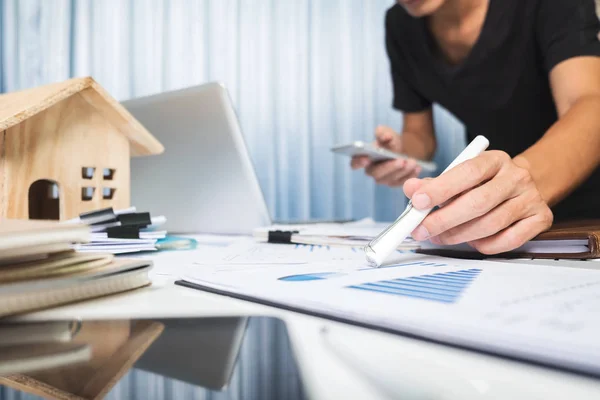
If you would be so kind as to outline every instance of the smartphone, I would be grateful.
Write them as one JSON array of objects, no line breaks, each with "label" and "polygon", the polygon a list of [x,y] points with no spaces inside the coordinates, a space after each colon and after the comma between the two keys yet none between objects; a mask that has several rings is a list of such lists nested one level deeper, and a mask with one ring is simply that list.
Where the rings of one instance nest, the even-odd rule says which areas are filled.
[{"label": "smartphone", "polygon": [[[389,150],[377,147],[371,143],[367,143],[360,141],[355,141],[349,144],[340,145],[332,147],[331,151],[337,154],[345,155],[350,157],[357,156],[367,156],[374,162],[386,161],[396,159],[410,159],[412,158],[402,154],[393,152]],[[420,160],[416,160],[417,164],[424,170],[430,171],[434,171],[437,169],[437,165],[433,162]]]}]

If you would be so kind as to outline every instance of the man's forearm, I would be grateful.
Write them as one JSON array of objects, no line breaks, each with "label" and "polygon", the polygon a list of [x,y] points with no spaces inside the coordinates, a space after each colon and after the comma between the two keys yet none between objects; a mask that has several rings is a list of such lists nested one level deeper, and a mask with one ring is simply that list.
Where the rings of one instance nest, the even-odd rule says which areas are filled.
[{"label": "man's forearm", "polygon": [[411,157],[422,160],[431,160],[436,150],[436,143],[434,135],[424,134],[409,131],[401,133],[402,143],[402,151]]},{"label": "man's forearm", "polygon": [[543,198],[549,205],[553,206],[569,195],[576,188],[587,179],[600,163],[600,96],[588,96],[580,99],[572,105],[568,112],[555,124],[548,131],[539,141],[514,159],[515,163],[529,170]]}]

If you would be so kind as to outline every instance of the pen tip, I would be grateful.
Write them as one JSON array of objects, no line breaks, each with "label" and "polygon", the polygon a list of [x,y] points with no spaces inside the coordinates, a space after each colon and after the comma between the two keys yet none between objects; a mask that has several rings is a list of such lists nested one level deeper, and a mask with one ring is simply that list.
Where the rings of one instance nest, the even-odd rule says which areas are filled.
[{"label": "pen tip", "polygon": [[379,267],[380,263],[379,263],[377,255],[375,252],[371,247],[372,246],[366,246],[364,250],[367,261],[370,266],[375,267]]}]

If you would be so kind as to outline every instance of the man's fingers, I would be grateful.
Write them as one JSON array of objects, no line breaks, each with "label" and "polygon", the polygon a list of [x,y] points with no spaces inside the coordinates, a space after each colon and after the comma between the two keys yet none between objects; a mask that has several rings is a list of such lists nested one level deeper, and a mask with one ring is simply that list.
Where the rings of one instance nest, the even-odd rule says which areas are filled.
[{"label": "man's fingers", "polygon": [[377,144],[378,144],[383,147],[384,147],[395,138],[396,133],[392,128],[385,126],[382,125],[377,127],[375,133]]},{"label": "man's fingers", "polygon": [[406,160],[405,168],[413,170],[416,169],[418,166],[417,161],[411,158],[410,158]]},{"label": "man's fingers", "polygon": [[[397,177],[398,173],[399,173],[397,169],[394,169],[386,175],[375,179],[378,184],[390,186],[394,186],[397,182]],[[401,170],[402,173],[405,170]]]},{"label": "man's fingers", "polygon": [[417,168],[409,168],[407,167],[393,173],[385,177],[380,183],[393,187],[401,186],[404,185],[407,179],[418,175],[420,171],[417,170]]},{"label": "man's fingers", "polygon": [[354,156],[351,161],[351,165],[352,169],[359,169],[368,167],[371,163],[369,158],[365,156]]},{"label": "man's fingers", "polygon": [[415,161],[400,159],[396,159],[396,160],[374,164],[366,168],[366,173],[374,178],[378,184],[381,184],[395,187],[403,185],[405,181],[409,178],[416,176],[420,173],[420,169]]},{"label": "man's fingers", "polygon": [[460,164],[454,168],[425,184],[411,196],[412,204],[418,209],[427,209],[441,204],[447,201],[453,197],[473,187],[494,177],[504,163],[510,158],[506,153],[495,151],[488,151],[479,156]]},{"label": "man's fingers", "polygon": [[438,235],[436,240],[438,244],[451,245],[470,242],[491,236],[508,227],[520,219],[527,218],[535,214],[536,210],[535,207],[536,203],[532,201],[531,196],[524,195],[507,200],[486,214],[471,220],[463,224],[450,229]]},{"label": "man's fingers", "polygon": [[[478,218],[497,208],[508,199],[512,198],[511,193],[514,191],[511,179],[498,177],[461,195],[455,199],[447,202],[444,206],[427,216],[422,223],[422,228],[417,232],[421,234],[427,233],[430,236],[436,236],[453,229],[458,229],[461,225]],[[515,217],[522,217],[521,211],[510,208],[511,214],[519,214]],[[524,210],[528,205],[521,200],[518,206]],[[421,240],[427,239],[418,235],[414,239]],[[514,222],[514,219],[509,222]]]},{"label": "man's fingers", "polygon": [[429,177],[428,177],[420,179],[418,178],[412,178],[407,180],[404,185],[403,188],[405,195],[410,199],[413,197],[414,193],[422,187],[425,183],[430,181],[434,179]]},{"label": "man's fingers", "polygon": [[395,172],[404,166],[404,160],[392,160],[394,161],[389,161],[373,164],[366,168],[366,173],[370,176],[374,178],[378,183],[387,176]]},{"label": "man's fingers", "polygon": [[490,255],[502,253],[516,249],[529,241],[542,232],[548,229],[552,224],[553,218],[550,209],[544,209],[544,210],[530,217],[521,220],[509,227],[492,236],[474,241],[468,243],[482,254]]}]

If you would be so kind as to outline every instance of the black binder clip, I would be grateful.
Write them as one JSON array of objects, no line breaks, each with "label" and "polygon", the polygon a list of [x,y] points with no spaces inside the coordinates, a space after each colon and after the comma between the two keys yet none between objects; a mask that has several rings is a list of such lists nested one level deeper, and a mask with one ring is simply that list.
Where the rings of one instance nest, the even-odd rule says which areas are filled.
[{"label": "black binder clip", "polygon": [[268,236],[268,243],[287,244],[291,244],[292,242],[292,235],[295,234],[299,233],[299,231],[285,231],[278,230],[274,231],[269,231]]},{"label": "black binder clip", "polygon": [[78,218],[84,223],[90,225],[107,224],[105,223],[117,222],[117,217],[112,207],[81,213]]},{"label": "black binder clip", "polygon": [[119,222],[121,226],[136,227],[139,229],[141,228],[145,228],[152,224],[151,217],[149,212],[143,212],[141,213],[136,213],[122,214],[117,216]]}]

